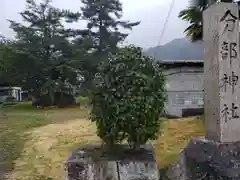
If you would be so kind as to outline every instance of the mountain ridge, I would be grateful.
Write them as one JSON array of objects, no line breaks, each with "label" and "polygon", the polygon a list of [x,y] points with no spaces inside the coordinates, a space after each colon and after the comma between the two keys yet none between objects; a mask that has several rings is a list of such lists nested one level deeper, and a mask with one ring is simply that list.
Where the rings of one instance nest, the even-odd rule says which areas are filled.
[{"label": "mountain ridge", "polygon": [[202,41],[192,43],[188,38],[177,38],[179,39],[175,39],[164,45],[162,45],[150,48],[144,51],[145,54],[152,57],[155,55],[156,58],[154,59],[159,60],[199,60],[203,59],[204,50]]}]

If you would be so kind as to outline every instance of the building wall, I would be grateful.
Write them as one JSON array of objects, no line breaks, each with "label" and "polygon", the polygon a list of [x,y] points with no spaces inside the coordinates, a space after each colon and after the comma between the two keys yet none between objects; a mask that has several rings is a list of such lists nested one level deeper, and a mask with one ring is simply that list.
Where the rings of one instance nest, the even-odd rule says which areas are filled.
[{"label": "building wall", "polygon": [[6,98],[10,96],[15,97],[17,101],[21,101],[22,100],[21,93],[21,88],[19,87],[0,87],[0,102],[3,102]]},{"label": "building wall", "polygon": [[166,112],[172,115],[181,116],[182,116],[182,111],[183,109],[192,108],[199,108],[203,107],[203,67],[179,67],[177,68],[172,68],[164,72],[167,78],[167,90],[168,98],[166,106]]}]

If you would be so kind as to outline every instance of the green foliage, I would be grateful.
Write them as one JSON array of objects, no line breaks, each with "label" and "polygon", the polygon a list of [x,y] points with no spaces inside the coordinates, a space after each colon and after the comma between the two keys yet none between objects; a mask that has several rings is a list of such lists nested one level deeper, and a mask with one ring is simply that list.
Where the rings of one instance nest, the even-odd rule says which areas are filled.
[{"label": "green foliage", "polygon": [[197,41],[202,40],[203,33],[202,18],[202,12],[201,8],[197,7],[190,7],[187,9],[183,10],[179,13],[179,17],[183,20],[190,22],[190,24],[184,31],[184,32],[188,38],[189,37],[193,42]]},{"label": "green foliage", "polygon": [[[120,19],[122,16],[122,5],[119,0],[81,0],[82,4],[83,2],[83,6],[81,9],[83,13],[83,18],[87,20],[88,22],[87,26],[93,39],[95,40],[94,43],[94,48],[101,52],[106,51],[110,50],[108,49],[116,48],[117,44],[122,41],[126,38],[128,34],[122,33],[119,31],[119,27],[121,27],[127,29],[131,29],[135,26],[139,24],[139,22],[131,23],[127,21],[121,21]],[[95,32],[94,28],[98,29]]]},{"label": "green foliage", "polygon": [[[39,2],[36,0],[26,0],[26,4],[25,8],[20,14],[23,21],[19,23],[9,19],[10,27],[16,34],[15,38],[12,42],[1,36],[0,37],[0,82],[6,84],[20,86],[25,90],[35,97],[45,95],[49,95],[51,104],[54,102],[54,92],[65,92],[66,87],[78,86],[83,83],[82,87],[89,92],[94,85],[92,81],[97,73],[99,64],[106,58],[108,53],[117,50],[117,44],[126,38],[127,34],[120,32],[119,28],[130,29],[140,23],[132,23],[120,20],[122,13],[122,6],[119,0],[81,0],[83,5],[81,9],[82,13],[76,12],[72,12],[68,10],[63,10],[52,6],[51,0],[46,0]],[[80,18],[88,23],[86,29],[69,29],[64,26],[67,23],[79,22]]]},{"label": "green foliage", "polygon": [[81,9],[82,11],[82,17],[87,23],[87,35],[85,35],[84,42],[87,46],[91,52],[89,56],[85,60],[82,65],[84,66],[84,75],[86,80],[84,85],[90,88],[94,85],[92,81],[98,71],[99,64],[107,58],[108,53],[113,52],[117,50],[117,45],[124,40],[128,35],[127,33],[123,33],[119,30],[122,29],[131,30],[135,26],[139,24],[139,22],[134,22],[132,23],[128,21],[121,21],[122,15],[122,3],[118,0],[81,0],[83,5]]},{"label": "green foliage", "polygon": [[160,68],[154,60],[149,57],[144,56],[141,49],[133,46],[121,48],[118,53],[110,55],[106,62],[103,63],[100,68],[100,72],[96,79],[96,87],[93,92],[91,120],[97,123],[98,135],[106,144],[114,144],[119,143],[126,138],[130,145],[137,146],[146,143],[148,140],[155,139],[159,130],[161,123],[159,116],[163,111],[166,98],[165,89],[165,78]]},{"label": "green foliage", "polygon": [[0,75],[1,83],[2,83],[19,86],[19,85],[24,89],[26,89],[30,90],[39,88],[35,82],[34,84],[36,78],[38,78],[37,74],[40,72],[36,71],[37,67],[36,59],[28,53],[23,51],[15,50],[11,47],[8,45],[1,44],[0,47]]},{"label": "green foliage", "polygon": [[[39,4],[32,0],[26,0],[26,7],[24,11],[19,14],[26,23],[18,23],[10,20],[11,26],[10,26],[16,33],[16,40],[12,45],[13,49],[27,54],[28,58],[26,58],[19,56],[15,58],[19,66],[15,64],[12,67],[11,72],[17,72],[17,73],[21,72],[22,76],[18,82],[18,84],[24,84],[24,89],[34,94],[49,94],[52,102],[54,101],[53,96],[53,92],[60,91],[67,86],[77,84],[77,68],[76,63],[72,62],[71,59],[73,55],[72,50],[72,45],[68,38],[76,36],[77,32],[73,30],[64,28],[64,21],[67,22],[75,21],[78,19],[79,13],[73,13],[53,7],[51,4],[51,0],[46,0]],[[31,61],[28,66],[27,60]],[[14,71],[14,69],[18,68],[20,70]],[[11,75],[14,79],[17,76]]]},{"label": "green foliage", "polygon": [[90,103],[90,101],[88,97],[78,96],[76,99],[76,101],[79,105],[80,103],[80,106],[88,106]]},{"label": "green foliage", "polygon": [[[189,37],[193,42],[197,41],[202,40],[203,36],[203,22],[202,15],[203,11],[211,5],[210,3],[215,3],[218,1],[216,0],[211,0],[213,1],[205,0],[191,0],[190,2],[190,6],[179,13],[179,18],[190,23],[190,25],[186,28],[184,32],[188,38]],[[221,2],[233,2],[233,0],[221,0]]]}]

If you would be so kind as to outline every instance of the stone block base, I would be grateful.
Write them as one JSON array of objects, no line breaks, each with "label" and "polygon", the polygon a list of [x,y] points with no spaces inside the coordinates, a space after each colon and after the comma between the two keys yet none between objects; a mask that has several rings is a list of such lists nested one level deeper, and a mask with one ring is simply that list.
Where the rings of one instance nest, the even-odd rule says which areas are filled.
[{"label": "stone block base", "polygon": [[159,172],[155,158],[153,147],[150,145],[145,145],[140,149],[136,151],[131,149],[125,145],[120,145],[111,150],[107,150],[101,147],[101,145],[89,145],[78,149],[71,154],[65,163],[65,172],[66,170],[65,180],[134,180],[159,180]]},{"label": "stone block base", "polygon": [[240,180],[240,142],[225,143],[221,143],[213,141],[208,140],[203,137],[193,137],[190,142],[181,154],[179,161],[175,164],[170,167],[167,173],[168,178],[172,180]]}]

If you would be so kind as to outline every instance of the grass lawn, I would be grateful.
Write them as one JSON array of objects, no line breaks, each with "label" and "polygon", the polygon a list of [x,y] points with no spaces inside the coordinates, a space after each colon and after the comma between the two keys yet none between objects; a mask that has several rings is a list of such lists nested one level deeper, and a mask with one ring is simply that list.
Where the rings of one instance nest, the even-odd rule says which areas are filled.
[{"label": "grass lawn", "polygon": [[[3,171],[9,170],[8,179],[11,180],[48,180],[52,179],[57,180],[62,179],[63,175],[63,162],[73,149],[82,144],[99,142],[99,138],[97,137],[95,132],[96,130],[95,125],[87,119],[89,110],[85,108],[57,109],[41,110],[34,110],[28,109],[27,105],[23,108],[16,107],[10,108],[6,108],[0,110],[0,180],[3,173]],[[180,151],[188,142],[191,136],[196,136],[203,135],[203,125],[202,121],[195,117],[195,118],[182,119],[167,121],[164,126],[162,133],[157,140],[153,142],[156,152],[157,160],[160,168],[163,168],[177,160]]]}]

